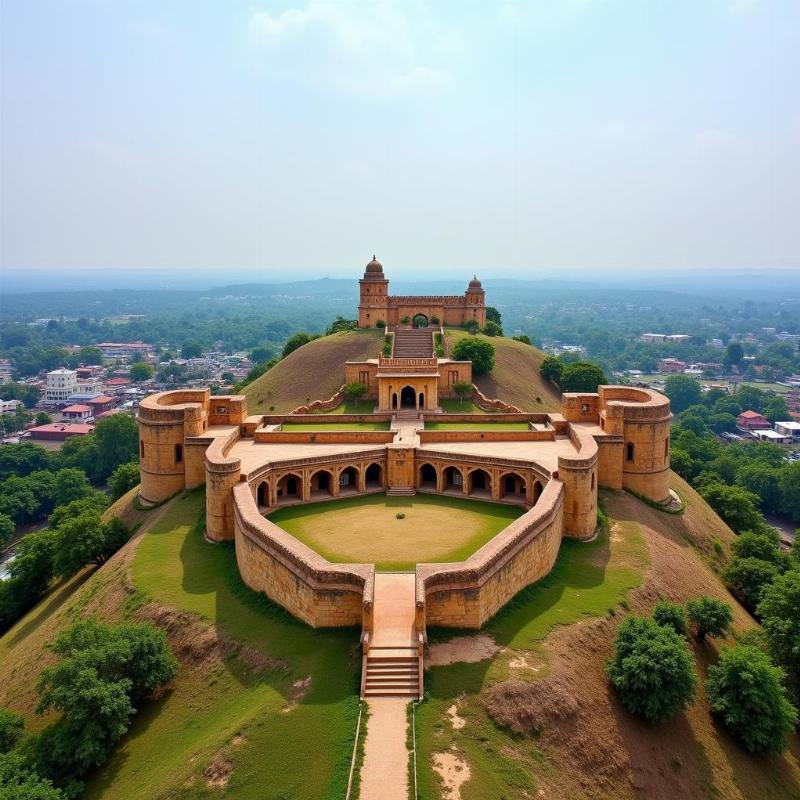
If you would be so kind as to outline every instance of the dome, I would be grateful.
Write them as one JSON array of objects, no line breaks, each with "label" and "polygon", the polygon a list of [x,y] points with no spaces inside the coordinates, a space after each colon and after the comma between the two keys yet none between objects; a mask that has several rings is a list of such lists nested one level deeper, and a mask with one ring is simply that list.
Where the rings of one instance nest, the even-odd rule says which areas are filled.
[{"label": "dome", "polygon": [[378,273],[383,274],[383,269],[382,264],[377,260],[374,254],[372,259],[366,266],[366,274]]},{"label": "dome", "polygon": [[475,275],[470,282],[468,287],[470,290],[474,289],[478,290],[482,290],[482,286],[481,282],[477,278]]}]

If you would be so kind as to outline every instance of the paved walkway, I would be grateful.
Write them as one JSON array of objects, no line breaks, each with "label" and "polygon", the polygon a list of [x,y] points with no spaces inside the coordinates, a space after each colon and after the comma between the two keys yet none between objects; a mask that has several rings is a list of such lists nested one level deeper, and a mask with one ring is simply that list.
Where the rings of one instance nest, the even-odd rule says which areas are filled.
[{"label": "paved walkway", "polygon": [[415,573],[376,573],[375,578],[373,636],[371,647],[416,647],[415,626]]},{"label": "paved walkway", "polygon": [[366,736],[364,761],[361,772],[360,800],[408,800],[408,761],[409,755],[406,744],[407,720],[406,716],[407,698],[371,698],[367,703],[370,713]]}]

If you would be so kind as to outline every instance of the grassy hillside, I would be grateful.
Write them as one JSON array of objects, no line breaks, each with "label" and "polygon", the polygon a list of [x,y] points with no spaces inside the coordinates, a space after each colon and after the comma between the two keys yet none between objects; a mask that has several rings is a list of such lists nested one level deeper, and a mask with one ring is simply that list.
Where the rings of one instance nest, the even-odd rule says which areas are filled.
[{"label": "grassy hillside", "polygon": [[[629,612],[647,613],[659,598],[681,601],[704,593],[719,597],[734,606],[736,630],[743,631],[756,625],[725,589],[715,572],[734,535],[687,483],[674,476],[672,485],[686,500],[686,512],[678,517],[659,512],[624,492],[603,492],[610,524],[593,543],[564,542],[553,574],[523,593],[485,628],[499,650],[487,659],[487,643],[469,635],[454,640],[441,631],[432,647],[433,666],[426,671],[426,701],[416,712],[420,800],[447,797],[437,765],[446,754],[470,778],[461,786],[460,799],[543,797],[553,800],[664,799],[781,800],[800,797],[800,740],[794,735],[789,751],[779,757],[751,756],[712,719],[704,691],[699,686],[692,706],[672,720],[656,727],[631,716],[609,689],[604,670],[619,621]],[[701,681],[722,644],[692,642]],[[447,665],[437,650],[462,654]]]},{"label": "grassy hillside", "polygon": [[333,395],[344,382],[344,363],[349,360],[361,360],[378,356],[383,335],[378,331],[365,329],[334,334],[314,340],[295,351],[243,390],[248,402],[248,413],[282,413],[289,412],[299,405],[319,399],[326,399]]},{"label": "grassy hillside", "polygon": [[[487,397],[496,398],[517,406],[525,411],[560,411],[561,405],[560,396],[556,388],[541,378],[539,367],[546,354],[534,347],[503,337],[487,337],[479,333],[478,337],[489,342],[495,347],[495,366],[491,373],[474,377],[474,382]],[[447,329],[448,352],[452,354],[452,349],[458,340],[470,335],[466,331],[458,329]]]}]

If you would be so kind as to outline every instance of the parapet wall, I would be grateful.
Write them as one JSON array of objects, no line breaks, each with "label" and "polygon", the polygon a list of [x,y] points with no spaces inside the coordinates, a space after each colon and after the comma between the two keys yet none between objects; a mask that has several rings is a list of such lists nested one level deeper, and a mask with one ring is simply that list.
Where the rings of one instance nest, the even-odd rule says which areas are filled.
[{"label": "parapet wall", "polygon": [[563,483],[552,479],[545,488],[536,506],[516,520],[467,560],[456,564],[418,564],[416,570],[416,625],[418,632],[424,634],[427,625],[448,627],[478,629],[521,590],[549,573],[557,557],[562,538],[562,509],[564,498]]},{"label": "parapet wall", "polygon": [[361,626],[363,631],[371,632],[374,595],[374,566],[370,564],[332,564],[261,515],[249,487],[240,482],[233,490],[235,514],[235,545],[237,561],[242,579],[252,589],[265,593],[269,598],[312,627]]}]

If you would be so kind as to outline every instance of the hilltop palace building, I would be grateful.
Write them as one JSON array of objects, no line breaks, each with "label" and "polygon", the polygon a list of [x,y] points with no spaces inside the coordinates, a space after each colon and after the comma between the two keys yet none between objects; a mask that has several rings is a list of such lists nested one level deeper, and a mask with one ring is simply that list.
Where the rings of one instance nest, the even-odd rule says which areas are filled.
[{"label": "hilltop palace building", "polygon": [[[208,390],[175,390],[152,395],[141,402],[138,412],[142,501],[158,503],[183,490],[206,485],[206,537],[212,541],[233,540],[243,583],[264,594],[313,627],[360,625],[365,662],[371,657],[375,571],[373,564],[331,563],[269,520],[270,512],[283,505],[372,493],[411,495],[419,492],[477,498],[521,506],[525,512],[464,562],[416,564],[413,651],[421,657],[428,625],[478,629],[522,589],[550,572],[563,538],[587,540],[596,534],[598,486],[630,490],[655,502],[669,502],[670,400],[655,391],[624,386],[599,386],[597,393],[563,394],[561,413],[531,413],[490,400],[499,411],[487,414],[444,414],[437,408],[439,387],[447,386],[451,370],[466,376],[468,368],[432,354],[437,327],[412,328],[401,319],[421,315],[449,324],[485,318],[484,292],[475,280],[462,298],[391,297],[380,264],[372,259],[363,280],[358,323],[371,326],[381,318],[394,341],[392,355],[346,365],[347,379],[362,372],[379,402],[374,414],[326,416],[325,422],[390,421],[390,430],[282,430],[283,421],[318,423],[315,414],[248,414],[245,396],[211,396]],[[396,352],[411,331],[427,355],[402,356]],[[425,430],[431,420],[485,424],[483,428]],[[524,423],[524,431],[497,425],[502,422]]]}]

